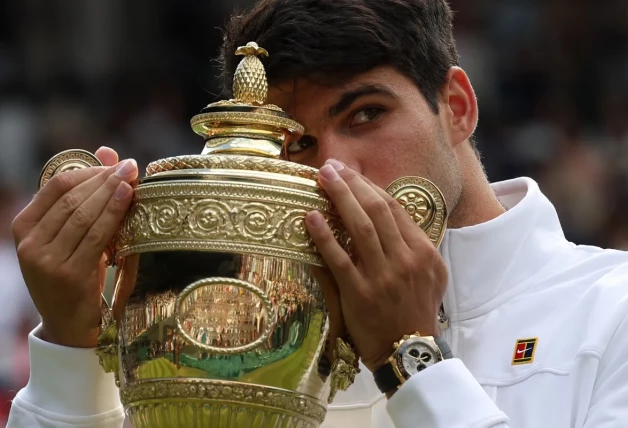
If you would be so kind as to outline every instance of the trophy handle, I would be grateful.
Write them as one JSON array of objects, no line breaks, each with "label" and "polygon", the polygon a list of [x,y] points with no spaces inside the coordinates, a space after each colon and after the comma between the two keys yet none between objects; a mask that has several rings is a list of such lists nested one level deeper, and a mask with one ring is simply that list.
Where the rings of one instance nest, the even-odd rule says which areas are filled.
[{"label": "trophy handle", "polygon": [[443,238],[447,224],[447,220],[448,214],[445,200],[443,194],[433,182],[421,177],[402,177],[390,184],[386,190],[390,195],[400,203],[412,218],[424,231],[433,244],[438,248]]},{"label": "trophy handle", "polygon": [[99,362],[106,373],[114,372],[115,378],[116,386],[120,387],[118,367],[119,369],[118,348],[118,328],[113,316],[113,311],[109,306],[104,295],[101,295],[101,331],[98,339],[98,343],[95,352],[99,358]]}]

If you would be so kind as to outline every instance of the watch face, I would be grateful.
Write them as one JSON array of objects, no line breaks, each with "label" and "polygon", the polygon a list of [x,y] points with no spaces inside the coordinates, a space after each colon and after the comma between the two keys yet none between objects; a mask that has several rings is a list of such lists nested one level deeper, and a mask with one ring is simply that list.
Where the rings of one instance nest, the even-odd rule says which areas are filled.
[{"label": "watch face", "polygon": [[397,363],[397,368],[402,376],[406,379],[415,374],[440,361],[439,355],[435,348],[435,345],[431,344],[429,340],[424,338],[410,338],[402,343],[398,349],[396,357]]}]

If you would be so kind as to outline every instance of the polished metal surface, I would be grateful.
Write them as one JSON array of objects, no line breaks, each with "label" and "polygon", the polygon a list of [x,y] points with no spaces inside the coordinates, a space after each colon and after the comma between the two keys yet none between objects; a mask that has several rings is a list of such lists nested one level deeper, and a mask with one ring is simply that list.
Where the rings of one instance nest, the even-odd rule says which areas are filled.
[{"label": "polished metal surface", "polygon": [[[318,373],[318,363],[327,333],[325,306],[319,289],[312,278],[309,265],[279,258],[232,254],[176,251],[138,254],[126,258],[116,288],[113,311],[122,313],[119,332],[121,397],[135,427],[180,426],[186,425],[159,425],[159,417],[149,424],[142,422],[146,412],[165,415],[171,413],[169,420],[178,418],[179,405],[184,404],[198,417],[199,426],[233,427],[264,426],[318,426],[324,416],[329,385]],[[293,412],[294,425],[264,425],[282,412]],[[135,288],[127,298],[130,286]]]}]

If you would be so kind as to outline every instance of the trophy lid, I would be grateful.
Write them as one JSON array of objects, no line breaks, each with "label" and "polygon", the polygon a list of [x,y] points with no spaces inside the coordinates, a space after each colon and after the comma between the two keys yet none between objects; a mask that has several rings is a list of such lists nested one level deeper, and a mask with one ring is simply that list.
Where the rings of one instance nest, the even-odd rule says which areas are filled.
[{"label": "trophy lid", "polygon": [[200,114],[193,117],[191,123],[193,131],[205,138],[206,144],[202,154],[241,154],[274,158],[279,158],[284,145],[301,137],[305,129],[278,106],[265,104],[268,91],[268,84],[265,69],[259,57],[268,57],[268,52],[251,41],[248,45],[237,48],[236,55],[244,56],[236,69],[233,81],[233,99],[215,102],[204,108]]},{"label": "trophy lid", "polygon": [[200,155],[188,155],[165,158],[150,163],[147,168],[146,180],[175,178],[173,174],[177,174],[180,178],[200,173],[215,173],[226,170],[239,170],[241,175],[244,171],[264,173],[276,173],[289,178],[295,185],[301,179],[308,179],[300,184],[307,187],[316,186],[317,169],[297,164],[280,159],[283,147],[300,138],[304,131],[303,126],[294,120],[278,106],[266,103],[268,84],[266,73],[260,57],[268,56],[268,52],[253,42],[236,49],[236,55],[244,56],[236,69],[233,81],[233,99],[220,101],[210,104],[191,120],[192,130],[205,139],[205,147]]}]

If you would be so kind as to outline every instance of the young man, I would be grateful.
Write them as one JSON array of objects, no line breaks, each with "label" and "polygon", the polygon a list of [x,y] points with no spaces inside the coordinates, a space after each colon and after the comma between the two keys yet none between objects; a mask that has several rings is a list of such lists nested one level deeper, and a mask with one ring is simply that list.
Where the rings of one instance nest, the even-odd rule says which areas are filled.
[{"label": "young man", "polygon": [[[339,306],[364,367],[350,391],[338,395],[323,427],[387,428],[442,427],[596,428],[625,426],[628,416],[628,255],[623,252],[576,246],[566,241],[554,209],[533,180],[522,178],[489,185],[471,139],[478,119],[476,99],[467,75],[460,69],[452,33],[452,14],[445,0],[262,0],[248,15],[234,18],[227,30],[223,53],[225,82],[228,87],[236,64],[235,48],[253,40],[271,52],[265,63],[271,84],[269,102],[281,106],[305,126],[306,136],[285,150],[289,159],[321,168],[320,181],[341,214],[359,251],[355,263],[340,249],[318,212],[310,213],[305,223],[331,270],[322,277],[329,306]],[[130,182],[138,175],[134,161],[127,161],[110,168],[75,171],[51,181],[14,221],[13,229],[25,280],[44,322],[31,336],[32,380],[14,401],[9,427],[77,427],[120,428],[123,418],[112,377],[103,374],[93,353],[99,319],[99,260],[130,203]],[[424,176],[441,188],[450,211],[449,228],[438,251],[383,188],[401,176]],[[438,338],[427,353],[450,346],[455,358],[429,364],[426,370],[409,367],[405,382],[389,377],[394,342],[417,333]],[[97,153],[105,165],[117,165],[117,155],[108,148]],[[442,303],[450,324],[440,332],[436,321]],[[398,355],[407,361],[414,355]]]}]

